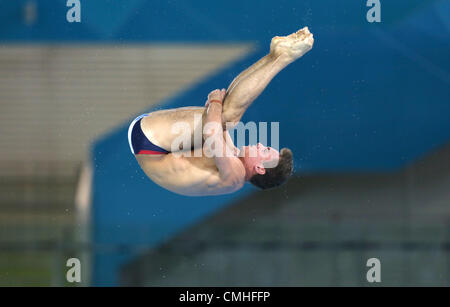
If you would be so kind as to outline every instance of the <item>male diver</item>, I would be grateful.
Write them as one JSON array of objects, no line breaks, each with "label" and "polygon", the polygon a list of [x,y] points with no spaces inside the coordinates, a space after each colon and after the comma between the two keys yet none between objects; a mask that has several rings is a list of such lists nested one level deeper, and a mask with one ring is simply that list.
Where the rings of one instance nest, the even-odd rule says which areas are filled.
[{"label": "male diver", "polygon": [[[157,184],[175,193],[191,196],[217,195],[231,193],[240,189],[247,181],[263,189],[279,186],[291,176],[293,169],[292,152],[285,147],[280,151],[261,145],[245,146],[239,149],[234,146],[228,132],[224,127],[230,128],[238,123],[246,110],[261,93],[272,79],[285,67],[308,52],[313,47],[314,37],[306,27],[290,35],[283,37],[276,36],[271,40],[270,53],[237,76],[226,90],[214,90],[209,94],[205,107],[185,107],[173,109],[161,110],[139,116],[130,125],[128,135],[131,150],[145,174]],[[193,139],[195,133],[200,129],[203,140],[199,147],[205,147],[206,142],[211,145],[202,149],[210,154],[195,154],[196,147],[186,148],[173,146],[178,135],[173,133],[173,126],[180,122],[187,123],[191,129]],[[185,155],[179,153],[187,151],[193,154]],[[201,121],[193,120],[200,117]],[[214,128],[205,129],[206,126]]]}]

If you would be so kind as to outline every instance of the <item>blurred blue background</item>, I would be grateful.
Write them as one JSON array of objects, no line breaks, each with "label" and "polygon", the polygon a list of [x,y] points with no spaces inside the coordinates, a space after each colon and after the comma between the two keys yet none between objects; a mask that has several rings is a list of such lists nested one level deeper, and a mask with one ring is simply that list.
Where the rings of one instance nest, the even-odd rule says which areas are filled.
[{"label": "blurred blue background", "polygon": [[[69,232],[67,236],[50,237],[49,249],[62,264],[65,254],[75,250],[88,264],[86,285],[364,285],[366,252],[379,253],[398,271],[385,281],[389,284],[444,284],[450,280],[447,243],[449,209],[449,160],[448,141],[450,137],[450,1],[381,1],[381,23],[368,23],[366,1],[233,1],[81,1],[81,23],[68,23],[66,1],[1,1],[0,38],[3,50],[0,64],[11,79],[4,81],[1,102],[8,111],[3,119],[6,132],[20,135],[14,142],[30,145],[38,158],[22,157],[12,150],[3,150],[5,191],[31,189],[16,178],[53,178],[56,183],[64,182],[59,198],[35,182],[36,195],[43,192],[66,222],[51,233]],[[262,192],[248,186],[237,193],[227,196],[192,198],[176,195],[157,186],[146,177],[129,151],[127,140],[128,123],[138,114],[158,109],[202,104],[211,89],[226,87],[243,70],[268,52],[272,36],[289,34],[307,25],[316,39],[312,51],[280,73],[246,113],[242,121],[280,121],[280,146],[292,148],[295,158],[295,175],[289,184],[274,191]],[[48,125],[35,137],[6,122],[25,115],[31,128]],[[410,276],[415,264],[429,261],[438,257],[441,266],[425,269],[424,275]],[[15,240],[4,245],[8,251],[13,243],[18,253],[29,245]],[[268,270],[264,257],[277,263],[281,273]],[[18,147],[13,141],[3,136],[5,147]],[[19,164],[31,163],[31,167],[10,167],[13,159]],[[255,271],[242,273],[253,262]],[[316,249],[311,250],[305,242],[314,242]],[[346,245],[350,240],[356,246],[353,250]],[[24,98],[13,91],[30,94]],[[446,271],[439,277],[432,272]],[[404,249],[406,241],[414,247]],[[52,276],[53,284],[61,280]]]}]

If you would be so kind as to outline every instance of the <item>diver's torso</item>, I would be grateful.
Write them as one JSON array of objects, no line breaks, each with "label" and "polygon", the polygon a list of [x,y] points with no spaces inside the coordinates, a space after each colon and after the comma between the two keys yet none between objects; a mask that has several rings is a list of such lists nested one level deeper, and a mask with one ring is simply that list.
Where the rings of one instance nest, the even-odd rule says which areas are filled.
[{"label": "diver's torso", "polygon": [[224,186],[213,158],[201,157],[193,157],[193,152],[191,157],[181,156],[177,156],[171,153],[163,155],[136,155],[137,160],[141,167],[149,178],[157,184],[175,193],[190,196],[218,195],[230,193],[237,190],[242,186]]}]

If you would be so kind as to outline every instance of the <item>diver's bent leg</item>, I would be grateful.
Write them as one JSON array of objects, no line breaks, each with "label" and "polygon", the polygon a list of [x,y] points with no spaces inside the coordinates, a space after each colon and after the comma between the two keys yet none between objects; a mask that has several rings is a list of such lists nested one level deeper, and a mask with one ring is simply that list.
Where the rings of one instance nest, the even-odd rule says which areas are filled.
[{"label": "diver's bent leg", "polygon": [[255,63],[243,71],[236,77],[234,79],[230,85],[228,86],[227,93],[231,92],[234,87],[241,81],[256,70],[267,63],[270,59],[269,57],[265,56],[259,60]]},{"label": "diver's bent leg", "polygon": [[[270,53],[236,77],[230,85],[223,103],[223,108],[222,121],[225,127],[226,123],[231,122],[237,123],[240,119],[245,111],[256,98],[264,89],[277,73],[311,49],[314,41],[312,35],[307,28],[303,29],[286,37],[274,37],[271,42]],[[191,138],[191,149],[202,145],[195,138],[195,136],[202,136],[203,130],[205,107],[185,107],[181,108],[156,111],[143,118],[141,122],[141,126],[144,133],[149,140],[156,145],[170,151],[181,151],[190,149],[184,147],[174,148],[173,144],[177,143],[177,138],[184,132],[188,131]],[[180,128],[187,127],[179,133],[174,133],[177,127]]]},{"label": "diver's bent leg", "polygon": [[223,105],[222,122],[233,126],[239,122],[244,113],[254,100],[259,96],[269,83],[282,69],[286,67],[286,62],[281,60],[281,56],[276,57],[269,54],[264,58],[268,59],[267,63],[260,67],[245,78],[240,80],[234,86],[226,95]]},{"label": "diver's bent leg", "polygon": [[[141,127],[148,140],[154,144],[170,152],[189,150],[195,146],[202,146],[202,118],[205,108],[203,107],[184,107],[173,109],[161,110],[150,113],[141,120]],[[190,142],[184,146],[179,140],[185,140],[190,138]],[[195,136],[200,136],[196,138]]]},{"label": "diver's bent leg", "polygon": [[271,42],[270,53],[259,61],[240,77],[233,81],[228,90],[224,102],[222,120],[224,124],[230,122],[236,124],[241,118],[246,110],[251,104],[262,92],[273,78],[283,69],[291,63],[302,56],[312,48],[314,41],[313,36],[306,27],[286,37],[274,37]]}]

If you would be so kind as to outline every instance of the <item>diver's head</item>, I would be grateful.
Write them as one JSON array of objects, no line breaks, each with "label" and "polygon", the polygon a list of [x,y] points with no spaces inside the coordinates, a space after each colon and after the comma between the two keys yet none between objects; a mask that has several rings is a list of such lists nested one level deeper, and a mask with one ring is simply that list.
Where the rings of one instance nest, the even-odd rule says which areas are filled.
[{"label": "diver's head", "polygon": [[292,175],[293,169],[293,156],[291,150],[287,148],[283,148],[280,152],[270,147],[267,147],[259,143],[258,145],[248,146],[244,147],[243,150],[242,160],[246,171],[246,178],[254,185],[262,189],[269,189],[281,185]]}]

